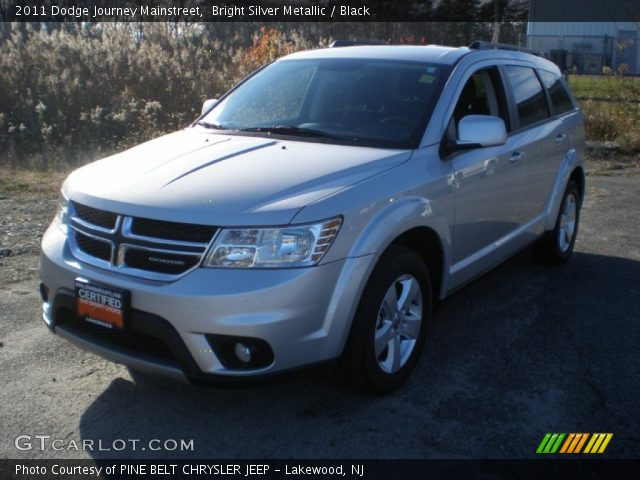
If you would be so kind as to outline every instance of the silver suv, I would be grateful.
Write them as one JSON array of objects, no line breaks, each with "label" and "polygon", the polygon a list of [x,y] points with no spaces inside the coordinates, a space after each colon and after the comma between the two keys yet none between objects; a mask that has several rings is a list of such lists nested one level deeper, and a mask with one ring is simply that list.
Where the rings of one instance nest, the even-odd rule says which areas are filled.
[{"label": "silver suv", "polygon": [[197,382],[262,377],[340,358],[357,385],[382,393],[402,385],[418,361],[434,303],[529,244],[539,259],[552,264],[564,263],[572,254],[585,187],[583,116],[557,67],[539,55],[480,42],[465,48],[406,46],[351,46],[294,53],[259,69],[219,99],[207,102],[200,118],[187,128],[78,169],[63,182],[57,216],[43,238],[40,270],[44,322],[53,332],[79,346],[139,371]]}]

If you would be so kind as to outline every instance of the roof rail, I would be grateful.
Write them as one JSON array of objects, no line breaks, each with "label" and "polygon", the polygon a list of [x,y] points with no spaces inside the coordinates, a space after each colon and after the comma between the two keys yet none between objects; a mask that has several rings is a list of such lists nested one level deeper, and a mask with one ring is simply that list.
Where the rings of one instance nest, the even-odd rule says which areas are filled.
[{"label": "roof rail", "polygon": [[502,50],[517,51],[534,55],[542,57],[543,56],[542,52],[536,50],[532,50],[524,47],[520,47],[512,44],[497,43],[485,41],[475,41],[470,44],[468,48],[475,50],[482,50],[497,49]]},{"label": "roof rail", "polygon": [[330,44],[329,48],[345,47],[352,46],[375,45],[387,45],[388,43],[383,41],[377,40],[336,40]]}]

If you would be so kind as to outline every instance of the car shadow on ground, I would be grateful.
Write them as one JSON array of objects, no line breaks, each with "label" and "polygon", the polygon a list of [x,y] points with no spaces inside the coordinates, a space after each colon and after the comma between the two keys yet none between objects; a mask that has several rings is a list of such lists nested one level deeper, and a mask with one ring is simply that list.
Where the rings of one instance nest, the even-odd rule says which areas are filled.
[{"label": "car shadow on ground", "polygon": [[[356,392],[343,382],[335,381],[331,372],[282,380],[251,387],[204,388],[172,383],[152,382],[136,385],[127,378],[115,378],[81,416],[79,429],[82,439],[100,440],[109,447],[115,439],[141,439],[137,450],[88,452],[95,458],[322,458],[532,457],[543,433],[549,431],[614,432],[611,456],[636,456],[637,435],[632,424],[640,405],[636,392],[640,391],[640,353],[637,346],[640,341],[640,261],[578,252],[566,266],[549,268],[533,263],[530,252],[524,251],[443,302],[429,327],[425,351],[409,383],[392,395],[378,396]],[[193,441],[194,451],[150,451],[147,443],[150,439]]]}]

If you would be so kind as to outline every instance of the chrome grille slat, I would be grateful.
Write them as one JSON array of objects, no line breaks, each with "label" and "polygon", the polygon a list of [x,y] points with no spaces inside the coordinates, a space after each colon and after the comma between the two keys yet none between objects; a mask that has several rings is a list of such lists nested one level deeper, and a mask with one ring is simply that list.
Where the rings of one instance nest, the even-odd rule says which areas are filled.
[{"label": "chrome grille slat", "polygon": [[[219,230],[217,227],[155,220],[111,213],[70,202],[69,225],[70,229],[69,244],[73,255],[80,260],[95,266],[130,275],[154,280],[165,281],[176,279],[199,266],[210,242]],[[176,231],[172,233],[172,239],[134,234],[135,224],[139,221],[143,221],[147,232],[161,232],[169,226]],[[203,232],[211,232],[211,237],[205,242],[180,239],[180,231],[186,232],[189,239],[197,238],[204,241]],[[105,244],[109,245],[111,254],[108,261],[103,248]],[[116,215],[113,219],[112,228],[104,221],[112,215]],[[100,224],[92,224],[89,219],[98,219]],[[154,231],[154,222],[159,222],[159,227]]]},{"label": "chrome grille slat", "polygon": [[133,217],[125,217],[123,223],[123,232],[125,237],[146,242],[181,247],[194,247],[206,249],[208,242],[204,243],[183,241],[167,239],[160,239],[157,237],[152,237],[139,235],[132,232]]},{"label": "chrome grille slat", "polygon": [[114,228],[105,228],[101,226],[92,224],[86,221],[81,218],[74,215],[70,217],[72,224],[76,224],[78,226],[104,233],[112,234],[116,232],[119,227],[120,217],[117,217]]},{"label": "chrome grille slat", "polygon": [[116,220],[118,215],[114,213],[101,210],[74,202],[76,219],[81,221],[89,225],[94,225],[108,231],[116,228]]},{"label": "chrome grille slat", "polygon": [[215,232],[216,228],[211,226],[192,224],[187,224],[142,218],[135,218],[130,227],[130,234],[142,237],[151,238],[161,238],[165,241],[171,241],[195,244],[207,244]]},{"label": "chrome grille slat", "polygon": [[[186,256],[179,254],[173,254],[165,252],[157,257],[163,261],[157,263],[155,271],[166,274],[180,274],[186,269],[194,267],[199,263],[201,256],[194,257],[190,259]],[[144,266],[148,263],[148,258],[157,258],[152,255],[161,252],[155,252],[143,249],[131,248],[126,248],[123,255],[123,260],[126,265],[133,268],[145,270]],[[147,253],[151,252],[151,256]]]},{"label": "chrome grille slat", "polygon": [[106,241],[92,235],[87,235],[82,232],[78,231],[77,232],[75,239],[79,249],[83,250],[87,255],[92,256],[104,261],[109,262],[111,261],[111,254],[113,247],[110,241]]}]

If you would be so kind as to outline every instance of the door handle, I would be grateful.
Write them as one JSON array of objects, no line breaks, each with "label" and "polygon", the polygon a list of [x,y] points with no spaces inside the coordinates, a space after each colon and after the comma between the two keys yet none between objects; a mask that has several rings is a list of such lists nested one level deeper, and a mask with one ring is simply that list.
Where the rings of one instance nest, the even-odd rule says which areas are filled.
[{"label": "door handle", "polygon": [[558,144],[562,143],[566,139],[567,135],[563,133],[562,134],[558,134],[555,139],[555,143]]},{"label": "door handle", "polygon": [[524,157],[524,153],[518,152],[513,152],[511,156],[508,158],[509,162],[514,163],[518,162],[520,160]]},{"label": "door handle", "polygon": [[464,178],[464,174],[462,171],[458,170],[451,174],[449,178],[450,185],[455,189],[459,188],[461,183]]}]

